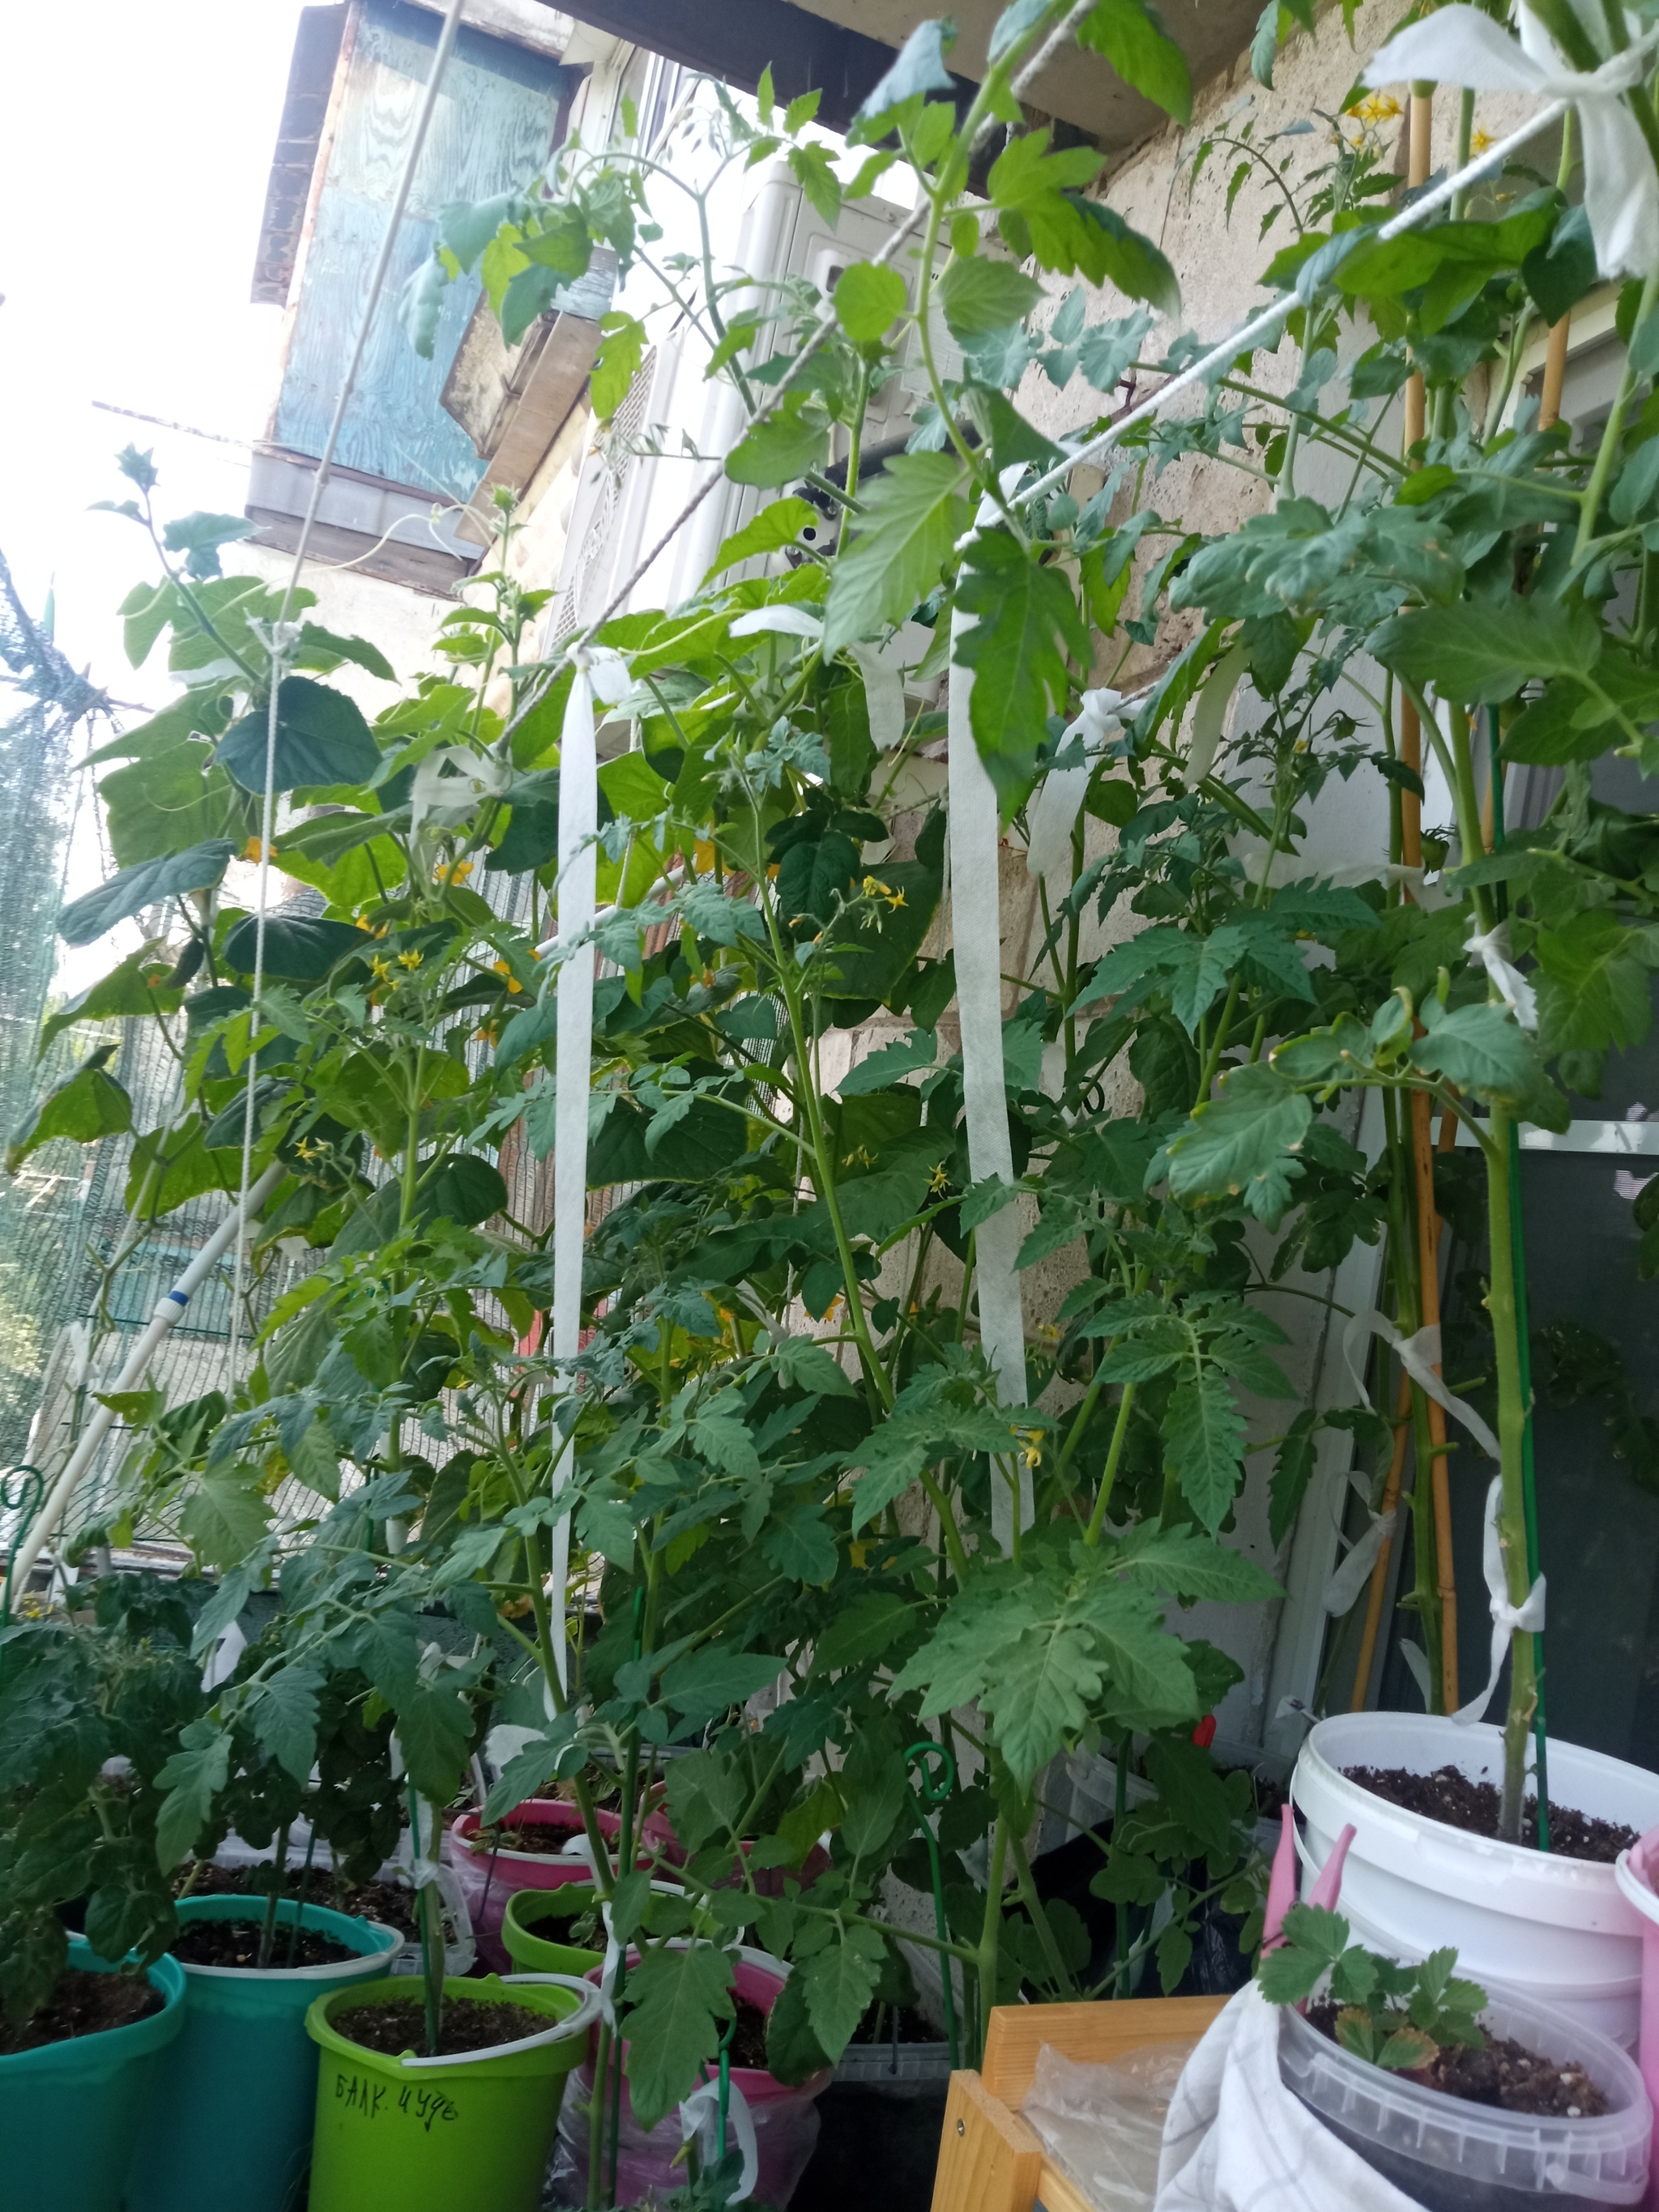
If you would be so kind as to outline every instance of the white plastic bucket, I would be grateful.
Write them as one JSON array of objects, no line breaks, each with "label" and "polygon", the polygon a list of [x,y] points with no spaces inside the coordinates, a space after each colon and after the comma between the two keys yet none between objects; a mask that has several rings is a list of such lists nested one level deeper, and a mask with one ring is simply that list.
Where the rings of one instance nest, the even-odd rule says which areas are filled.
[{"label": "white plastic bucket", "polygon": [[[1630,2049],[1639,2030],[1643,1919],[1620,1893],[1613,1869],[1474,1836],[1389,1804],[1344,1778],[1349,1767],[1398,1768],[1428,1775],[1449,1764],[1473,1779],[1502,1783],[1502,1731],[1488,1724],[1461,1727],[1444,1717],[1376,1712],[1334,1717],[1317,1724],[1304,1742],[1291,1782],[1291,1800],[1304,1822],[1303,1854],[1311,1865],[1323,1865],[1345,1824],[1358,1831],[1344,1873],[1340,1907],[1358,1942],[1418,1957],[1446,1944],[1456,1947],[1462,1972],[1528,1992]],[[1561,1804],[1645,1832],[1659,1823],[1659,1777],[1605,1755],[1552,1740],[1548,1747],[1550,1792]]]}]

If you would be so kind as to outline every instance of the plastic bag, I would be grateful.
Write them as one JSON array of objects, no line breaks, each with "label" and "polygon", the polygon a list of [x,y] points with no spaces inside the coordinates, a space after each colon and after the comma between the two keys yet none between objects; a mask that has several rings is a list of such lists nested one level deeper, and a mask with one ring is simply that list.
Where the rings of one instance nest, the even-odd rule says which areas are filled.
[{"label": "plastic bag", "polygon": [[[822,2075],[799,2090],[790,2088],[753,2069],[739,2069],[755,2141],[753,2202],[769,2207],[787,2208],[816,2146],[820,2123],[815,2099],[829,2078]],[[615,2200],[618,2205],[638,2206],[661,2203],[690,2181],[680,2113],[672,2110],[648,2132],[635,2123],[624,2082],[618,2130]],[[591,2100],[593,2092],[593,2066],[590,2058],[571,2075],[561,2105],[552,2179],[554,2201],[567,2207],[586,2204]],[[736,2132],[728,2134],[728,2148],[738,2148]]]},{"label": "plastic bag", "polygon": [[1100,2212],[1152,2212],[1164,2121],[1177,2082],[1194,2045],[1188,2042],[1150,2045],[1108,2063],[1079,2063],[1043,2045],[1021,2111],[1054,2162]]}]

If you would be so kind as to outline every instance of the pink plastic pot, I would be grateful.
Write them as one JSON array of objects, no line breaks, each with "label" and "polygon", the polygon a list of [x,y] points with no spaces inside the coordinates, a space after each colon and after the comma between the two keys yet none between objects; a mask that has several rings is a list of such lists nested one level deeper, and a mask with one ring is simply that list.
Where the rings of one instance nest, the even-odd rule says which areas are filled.
[{"label": "pink plastic pot", "polygon": [[[477,1841],[480,1820],[477,1811],[461,1814],[443,1835],[441,1860],[454,1869],[469,1911],[480,1957],[496,1972],[515,1971],[501,1940],[501,1925],[510,1896],[523,1889],[549,1890],[592,1878],[586,1856],[560,1856],[502,1848]],[[504,1816],[502,1825],[549,1828],[575,1842],[586,1842],[579,1808],[563,1801],[530,1800]],[[621,1824],[616,1814],[600,1809],[596,1816],[602,1836],[609,1842],[617,1837]]]},{"label": "pink plastic pot", "polygon": [[[830,1855],[820,1846],[815,1844],[799,1869],[768,1868],[755,1870],[753,1876],[754,1891],[763,1897],[782,1898],[786,1879],[797,1881],[803,1888],[811,1887],[831,1865]],[[657,1851],[664,1860],[676,1866],[684,1866],[690,1855],[680,1842],[665,1812],[653,1811],[641,1827],[641,1840]],[[722,1887],[737,1887],[738,1879],[735,1872]],[[753,1850],[752,1842],[745,1840],[742,1846],[745,1857]]]},{"label": "pink plastic pot", "polygon": [[[796,2087],[785,2085],[763,2069],[732,2067],[730,2079],[748,2105],[755,2125],[759,2173],[750,2197],[756,2204],[787,2208],[815,2148],[820,2125],[816,2101],[834,2078],[828,2068]],[[673,2163],[683,2147],[678,2111],[672,2111],[648,2132],[635,2123],[625,2077],[622,2090],[615,2201],[621,2205],[660,2201],[685,2185],[686,2166]],[[556,2174],[567,2179],[565,2202],[586,2202],[590,2105],[594,2084],[594,2050],[571,2076],[571,2087],[561,2108]],[[733,1981],[737,1993],[769,2015],[788,1973],[781,1963],[760,1964],[761,1954],[740,1954]],[[587,1978],[598,1983],[599,1969]]]}]

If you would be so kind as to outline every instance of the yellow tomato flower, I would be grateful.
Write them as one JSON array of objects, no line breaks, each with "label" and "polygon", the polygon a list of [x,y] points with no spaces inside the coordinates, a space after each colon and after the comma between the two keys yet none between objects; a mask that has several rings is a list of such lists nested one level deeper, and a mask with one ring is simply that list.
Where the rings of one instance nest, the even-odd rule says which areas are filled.
[{"label": "yellow tomato flower", "polygon": [[1478,155],[1488,149],[1494,143],[1490,135],[1482,131],[1475,131],[1471,138],[1471,154]]},{"label": "yellow tomato flower", "polygon": [[713,872],[715,864],[715,848],[712,840],[696,839],[694,843],[694,866],[699,872]]},{"label": "yellow tomato flower", "polygon": [[419,951],[411,950],[399,953],[398,957],[398,964],[407,970],[412,971],[421,967],[422,956]]},{"label": "yellow tomato flower", "polygon": [[377,955],[371,959],[371,971],[376,980],[381,982],[388,982],[393,980],[392,971],[390,963],[384,956]]},{"label": "yellow tomato flower", "polygon": [[471,859],[464,859],[438,866],[434,872],[434,882],[440,884],[455,884],[462,883],[473,871],[475,864]]},{"label": "yellow tomato flower", "polygon": [[259,838],[256,835],[247,840],[240,857],[246,861],[258,864],[265,857],[265,850]]},{"label": "yellow tomato flower", "polygon": [[498,958],[492,965],[493,970],[505,978],[509,994],[520,994],[524,986],[513,975],[509,963],[504,958]]}]

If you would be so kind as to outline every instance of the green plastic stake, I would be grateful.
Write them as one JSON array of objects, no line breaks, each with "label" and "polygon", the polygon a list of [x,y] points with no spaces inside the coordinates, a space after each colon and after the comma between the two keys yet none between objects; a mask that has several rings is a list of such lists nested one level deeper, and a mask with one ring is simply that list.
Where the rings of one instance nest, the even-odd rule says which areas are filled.
[{"label": "green plastic stake", "polygon": [[[943,1943],[949,1942],[943,1893],[942,1875],[937,1839],[927,1815],[927,1806],[943,1804],[957,1785],[957,1767],[952,1755],[942,1744],[924,1738],[906,1749],[905,1764],[914,1772],[910,1784],[929,1858],[938,1939]],[[961,2064],[950,1954],[941,1953],[943,2002],[951,2069],[959,2071]]]}]

